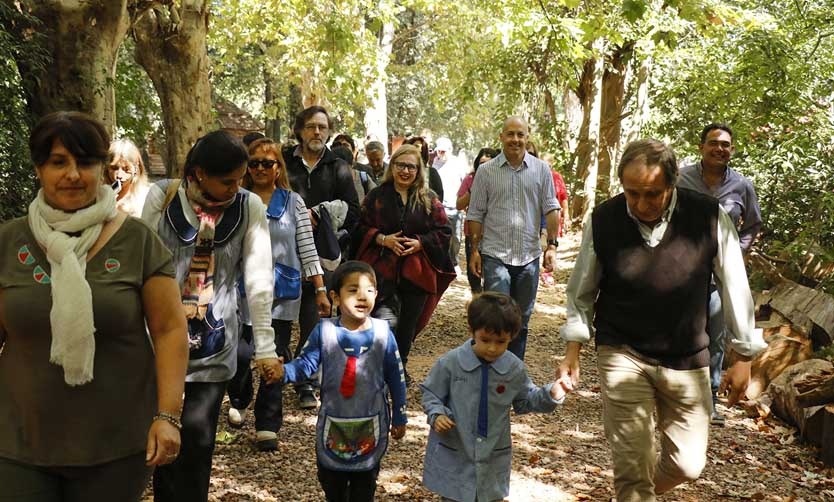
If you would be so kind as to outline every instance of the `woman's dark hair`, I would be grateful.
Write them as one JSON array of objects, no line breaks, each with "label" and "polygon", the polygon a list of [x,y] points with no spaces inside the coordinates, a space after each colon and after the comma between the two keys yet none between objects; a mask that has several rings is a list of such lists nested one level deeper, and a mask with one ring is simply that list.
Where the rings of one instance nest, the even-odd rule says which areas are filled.
[{"label": "woman's dark hair", "polygon": [[494,158],[499,154],[498,150],[491,148],[483,148],[479,150],[479,151],[474,160],[473,168],[473,172],[476,172],[481,164],[481,159],[486,156],[490,158],[490,159]]},{"label": "woman's dark hair", "polygon": [[351,151],[347,148],[343,146],[339,145],[332,148],[331,151],[338,157],[343,160],[349,165],[353,165],[353,156]]},{"label": "woman's dark hair", "polygon": [[[356,148],[355,141],[350,135],[346,134],[338,134],[333,140],[331,144],[337,146],[341,143],[345,142],[349,144],[351,153],[355,152]],[[352,160],[350,162],[352,165]]]},{"label": "woman's dark hair", "polygon": [[421,143],[420,147],[420,154],[425,165],[429,165],[429,151],[427,141],[421,136],[414,136],[405,140],[404,143],[414,145],[419,142]]},{"label": "woman's dark hair", "polygon": [[329,290],[334,291],[338,294],[347,276],[354,273],[359,273],[368,276],[375,288],[377,286],[377,282],[375,273],[372,267],[366,262],[355,260],[350,260],[344,262],[336,269],[331,277]]},{"label": "woman's dark hair", "polygon": [[183,177],[194,176],[195,167],[201,167],[208,176],[223,176],[241,167],[248,159],[247,149],[239,138],[225,131],[219,130],[208,133],[199,139],[188,152],[183,170]]},{"label": "woman's dark hair", "polygon": [[242,137],[242,142],[248,147],[255,141],[262,139],[266,137],[263,133],[257,131],[253,131],[248,133]]},{"label": "woman's dark hair", "polygon": [[71,153],[80,164],[92,164],[96,162],[106,163],[109,157],[110,135],[103,123],[97,119],[85,113],[74,111],[60,111],[51,113],[41,118],[31,132],[29,142],[30,156],[35,166],[42,166],[49,158],[53,144],[57,139]]},{"label": "woman's dark hair", "polygon": [[663,142],[652,138],[634,141],[626,145],[618,165],[618,177],[622,181],[624,168],[632,162],[642,159],[647,167],[660,166],[663,170],[667,187],[671,187],[676,184],[678,176],[678,168],[675,154],[673,149]]},{"label": "woman's dark hair", "polygon": [[472,333],[480,329],[497,334],[504,333],[509,333],[512,340],[518,336],[521,326],[522,318],[520,309],[515,301],[508,295],[496,292],[484,292],[474,298],[467,307],[467,317],[469,326]]},{"label": "woman's dark hair", "polygon": [[[329,130],[333,130],[333,121],[326,109],[320,106],[310,106],[297,114],[294,122],[293,131],[295,137],[299,144],[303,144],[301,133],[307,121],[311,119],[315,114],[322,113],[327,117],[328,126]],[[329,139],[329,135],[325,140]]]}]

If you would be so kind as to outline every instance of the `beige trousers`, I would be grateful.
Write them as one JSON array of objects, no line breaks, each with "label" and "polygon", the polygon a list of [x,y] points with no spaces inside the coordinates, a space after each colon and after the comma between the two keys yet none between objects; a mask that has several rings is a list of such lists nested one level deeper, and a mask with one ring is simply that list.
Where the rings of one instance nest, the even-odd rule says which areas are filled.
[{"label": "beige trousers", "polygon": [[[612,452],[615,491],[617,502],[646,502],[684,482],[697,479],[705,465],[712,402],[708,367],[691,370],[675,370],[646,363],[623,349],[600,345],[597,356],[603,402],[603,419],[605,432]],[[655,446],[655,410],[661,437],[661,450],[658,458]]]}]

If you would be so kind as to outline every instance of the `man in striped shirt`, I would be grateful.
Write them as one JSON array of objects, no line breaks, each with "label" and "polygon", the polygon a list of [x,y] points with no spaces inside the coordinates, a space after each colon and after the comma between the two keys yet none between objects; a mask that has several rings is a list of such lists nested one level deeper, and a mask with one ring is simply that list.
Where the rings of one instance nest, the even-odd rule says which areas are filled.
[{"label": "man in striped shirt", "polygon": [[539,238],[540,219],[545,215],[547,231],[547,245],[542,266],[550,272],[555,268],[560,205],[556,199],[550,166],[526,152],[529,129],[525,119],[512,115],[504,123],[500,138],[503,148],[499,155],[479,168],[471,188],[471,200],[466,220],[469,221],[473,249],[469,264],[470,270],[484,281],[484,290],[497,291],[510,295],[518,304],[522,312],[522,326],[519,336],[510,343],[509,350],[523,360],[525,353],[529,319],[534,308],[539,276],[539,259],[542,254]]}]

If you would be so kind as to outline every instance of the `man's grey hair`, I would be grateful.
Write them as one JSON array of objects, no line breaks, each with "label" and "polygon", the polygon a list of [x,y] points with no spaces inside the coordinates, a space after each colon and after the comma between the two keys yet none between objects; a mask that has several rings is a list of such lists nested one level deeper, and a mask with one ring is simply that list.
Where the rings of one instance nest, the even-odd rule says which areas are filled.
[{"label": "man's grey hair", "polygon": [[381,142],[377,141],[371,141],[365,145],[365,152],[377,151],[382,152],[384,153],[385,149],[383,144]]}]

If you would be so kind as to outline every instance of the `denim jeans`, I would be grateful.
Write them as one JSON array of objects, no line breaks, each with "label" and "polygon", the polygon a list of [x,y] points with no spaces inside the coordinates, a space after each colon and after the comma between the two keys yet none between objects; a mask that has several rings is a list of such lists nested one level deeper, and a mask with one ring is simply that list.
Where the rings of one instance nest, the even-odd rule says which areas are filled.
[{"label": "denim jeans", "polygon": [[457,266],[460,247],[460,238],[464,213],[452,208],[446,207],[445,210],[452,233],[450,243],[449,252],[451,261],[453,266]]},{"label": "denim jeans", "polygon": [[712,285],[710,289],[707,331],[709,336],[710,370],[710,383],[713,396],[717,393],[720,383],[725,350],[724,346],[726,335],[726,328],[721,298],[717,289]]},{"label": "denim jeans", "polygon": [[524,360],[528,330],[528,325],[535,303],[539,279],[539,258],[535,259],[525,265],[517,266],[507,265],[495,258],[482,255],[482,272],[484,283],[484,290],[505,293],[514,299],[521,310],[522,316],[522,325],[518,336],[510,342],[508,349],[522,360]]},{"label": "denim jeans", "polygon": [[471,236],[465,236],[465,242],[466,264],[467,262],[466,271],[467,277],[470,287],[472,293],[480,293],[482,290],[482,279],[474,274],[471,270],[469,266],[472,249],[472,241]]}]

